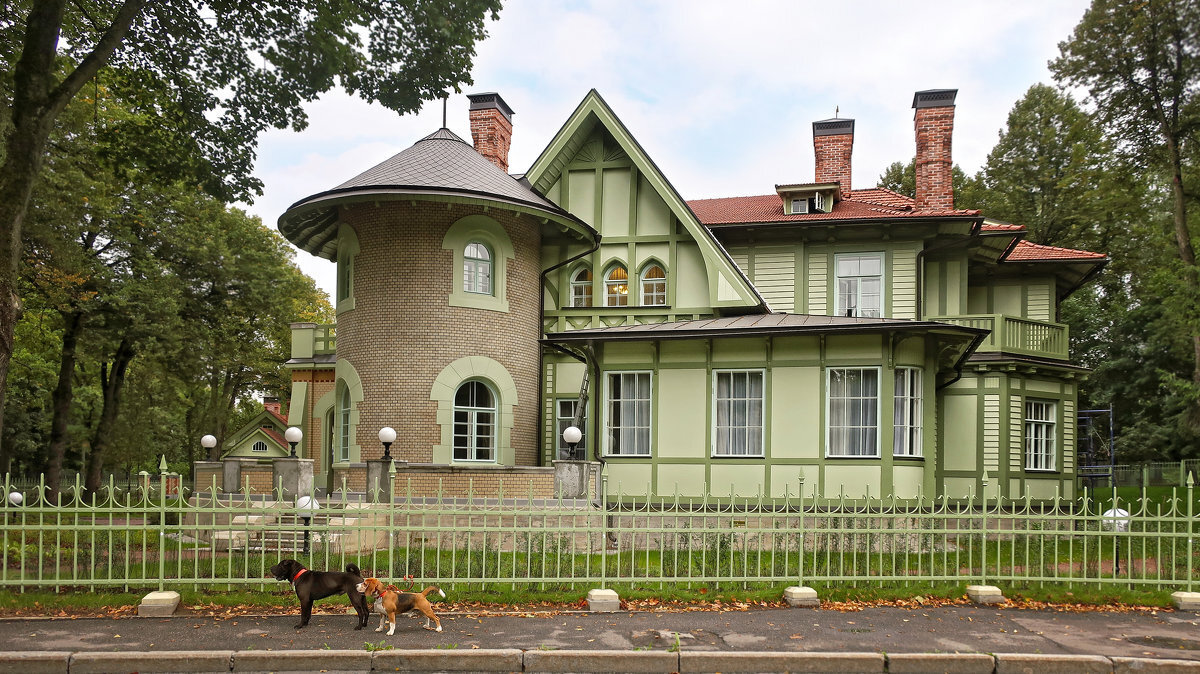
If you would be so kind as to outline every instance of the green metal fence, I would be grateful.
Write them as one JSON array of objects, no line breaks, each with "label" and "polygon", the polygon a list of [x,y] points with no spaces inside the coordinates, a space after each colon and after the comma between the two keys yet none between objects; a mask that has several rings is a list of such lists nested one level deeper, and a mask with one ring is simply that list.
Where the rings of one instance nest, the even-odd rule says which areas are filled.
[{"label": "green metal fence", "polygon": [[612,585],[726,587],[783,584],[1014,583],[1069,586],[1083,584],[1194,590],[1200,566],[1195,480],[1155,497],[1146,495],[1128,504],[1101,489],[1072,500],[974,498],[963,500],[817,499],[800,484],[781,500],[758,497],[713,499],[648,498],[612,493],[593,500],[542,499],[531,493],[493,492],[419,498],[403,487],[392,503],[362,503],[343,496],[314,510],[300,510],[292,499],[212,492],[180,496],[170,495],[165,475],[149,487],[126,491],[113,487],[89,495],[77,486],[51,501],[40,487],[25,491],[21,504],[6,498],[0,513],[0,587],[15,589],[218,589],[273,586],[268,568],[282,558],[297,558],[310,568],[341,568],[353,561],[368,574],[392,580],[410,576],[450,588],[523,587],[554,589]]}]

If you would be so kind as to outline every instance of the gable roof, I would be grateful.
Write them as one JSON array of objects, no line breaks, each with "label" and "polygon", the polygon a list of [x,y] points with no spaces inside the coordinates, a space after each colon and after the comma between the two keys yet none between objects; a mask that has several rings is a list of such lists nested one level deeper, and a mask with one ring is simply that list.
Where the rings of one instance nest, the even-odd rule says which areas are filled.
[{"label": "gable roof", "polygon": [[1107,254],[1033,243],[1020,239],[1010,254],[1006,257],[1006,261],[1035,261],[1078,260],[1087,261],[1108,260]]},{"label": "gable roof", "polygon": [[447,129],[441,128],[388,159],[331,189],[312,195],[293,204],[280,216],[278,226],[285,238],[313,255],[333,260],[337,255],[337,229],[338,205],[346,201],[421,196],[454,196],[500,203],[539,213],[573,229],[583,238],[594,239],[596,233],[591,227],[533,190],[525,183],[512,177],[477,152],[474,147]]},{"label": "gable roof", "polygon": [[[544,194],[561,176],[563,169],[587,140],[598,123],[605,128],[638,170],[656,190],[673,214],[697,243],[709,272],[714,307],[755,309],[769,311],[766,301],[733,260],[717,239],[701,223],[674,187],[596,90],[591,89],[524,175],[524,179],[537,191]],[[737,299],[722,300],[722,281],[737,295]]]}]

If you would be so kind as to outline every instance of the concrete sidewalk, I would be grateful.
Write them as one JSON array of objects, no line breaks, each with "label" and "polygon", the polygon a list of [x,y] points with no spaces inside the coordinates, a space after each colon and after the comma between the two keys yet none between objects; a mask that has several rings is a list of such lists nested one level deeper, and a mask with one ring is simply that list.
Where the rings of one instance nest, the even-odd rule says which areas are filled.
[{"label": "concrete sidewalk", "polygon": [[[1200,616],[1194,613],[1073,613],[963,606],[920,609],[870,608],[858,612],[800,609],[732,611],[511,614],[443,614],[442,634],[421,629],[424,620],[401,618],[393,638],[368,630],[354,632],[352,616],[318,615],[304,631],[294,631],[295,617],[92,619],[0,619],[0,671],[32,672],[396,670],[481,671],[967,671],[974,672],[1143,671],[1200,673]],[[942,660],[910,660],[909,655],[961,656]],[[137,653],[159,659],[146,661],[112,659]],[[32,661],[34,651],[49,659]]]}]

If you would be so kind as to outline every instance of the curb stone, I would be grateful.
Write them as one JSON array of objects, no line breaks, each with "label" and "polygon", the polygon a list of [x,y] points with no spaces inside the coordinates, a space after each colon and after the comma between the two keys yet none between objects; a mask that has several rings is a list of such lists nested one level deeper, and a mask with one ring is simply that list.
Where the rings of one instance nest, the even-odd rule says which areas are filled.
[{"label": "curb stone", "polygon": [[996,674],[1110,674],[1114,671],[1112,662],[1109,658],[1097,655],[1025,654],[996,653],[995,657],[996,661]]},{"label": "curb stone", "polygon": [[1146,658],[1112,656],[1112,660],[1115,674],[1131,674],[1144,672],[1158,674],[1200,674],[1200,661],[1178,660],[1161,660]]},{"label": "curb stone", "polygon": [[929,672],[941,672],[945,674],[992,674],[996,669],[996,660],[992,655],[981,653],[936,653],[932,654],[916,653],[888,653],[887,658],[887,671],[891,674],[923,674]]},{"label": "curb stone", "polygon": [[70,657],[69,671],[73,674],[109,674],[122,671],[135,672],[192,673],[230,672],[234,651],[168,651],[146,652],[131,651],[133,652],[89,652],[75,653]]},{"label": "curb stone", "polygon": [[362,650],[319,650],[315,651],[241,651],[234,653],[232,664],[232,672],[272,672],[276,674],[287,672],[363,672],[372,670],[372,653]]},{"label": "curb stone", "polygon": [[882,674],[886,671],[885,655],[876,653],[766,652],[682,652],[679,658],[679,672],[753,672],[757,673],[778,672],[868,673],[875,672]]},{"label": "curb stone", "polygon": [[422,649],[418,650],[397,650],[375,651],[371,665],[372,671],[406,671],[410,672],[433,671],[510,672],[523,670],[523,652],[518,649],[473,650]]},{"label": "curb stone", "polygon": [[674,672],[679,670],[679,654],[665,651],[620,651],[598,650],[524,651],[524,672],[576,672],[580,673],[611,672],[646,673]]},{"label": "curb stone", "polygon": [[64,674],[68,671],[69,663],[72,653],[68,651],[28,651],[7,653],[0,657],[0,673],[29,674]]}]

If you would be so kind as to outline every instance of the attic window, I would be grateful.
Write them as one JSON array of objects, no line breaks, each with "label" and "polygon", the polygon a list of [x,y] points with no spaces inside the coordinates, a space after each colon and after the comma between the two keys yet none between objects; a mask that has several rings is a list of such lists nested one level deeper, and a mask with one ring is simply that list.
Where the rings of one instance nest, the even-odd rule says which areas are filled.
[{"label": "attic window", "polygon": [[259,453],[266,453],[268,448],[265,442],[260,440],[255,442],[252,447],[252,451]]},{"label": "attic window", "polygon": [[820,192],[814,193],[814,211],[823,213],[829,210],[826,206],[826,196]]},{"label": "attic window", "polygon": [[791,200],[791,214],[804,214],[808,213],[808,200],[806,199],[795,198]]}]

